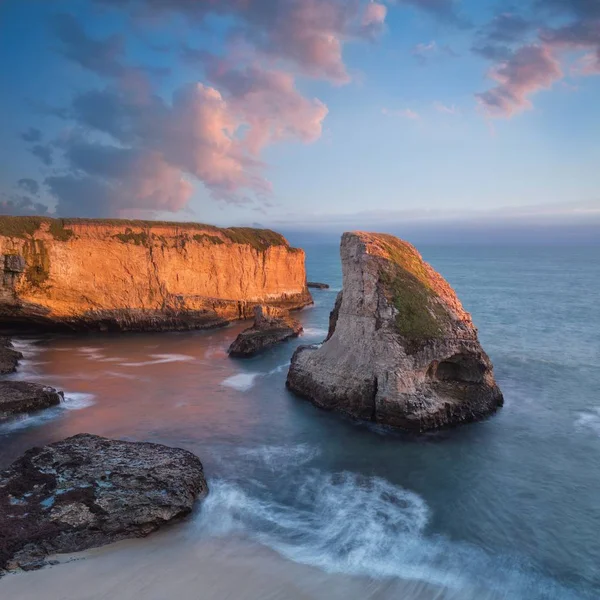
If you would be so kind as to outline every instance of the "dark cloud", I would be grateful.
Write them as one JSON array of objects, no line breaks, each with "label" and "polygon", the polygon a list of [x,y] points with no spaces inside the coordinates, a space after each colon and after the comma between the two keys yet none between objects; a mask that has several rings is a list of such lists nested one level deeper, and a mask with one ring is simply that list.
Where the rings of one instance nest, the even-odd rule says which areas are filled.
[{"label": "dark cloud", "polygon": [[566,14],[585,19],[596,19],[600,18],[600,2],[597,0],[536,0],[535,5],[536,9],[559,14]]},{"label": "dark cloud", "polygon": [[53,155],[52,148],[47,145],[36,145],[31,148],[31,153],[42,161],[43,164],[50,167],[53,163]]},{"label": "dark cloud", "polygon": [[22,133],[21,137],[24,141],[33,143],[41,141],[42,137],[42,132],[38,129],[34,128],[30,128]]},{"label": "dark cloud", "polygon": [[30,178],[21,178],[17,183],[18,187],[22,189],[26,192],[32,195],[37,195],[39,192],[39,186],[38,182]]},{"label": "dark cloud", "polygon": [[498,61],[507,60],[513,53],[515,46],[522,44],[535,29],[537,25],[534,21],[525,18],[518,14],[510,12],[504,12],[497,15],[488,23],[478,30],[472,50],[475,53],[489,60]]},{"label": "dark cloud", "polygon": [[103,40],[94,40],[87,35],[77,20],[71,14],[57,14],[53,20],[53,27],[57,37],[61,44],[60,52],[68,59],[86,69],[103,76],[115,77],[120,76],[123,72],[122,60],[124,48],[124,39],[117,35],[113,35]]},{"label": "dark cloud", "polygon": [[45,215],[49,214],[49,208],[48,206],[25,195],[15,194],[9,195],[0,195],[0,213],[18,216],[37,215]]}]

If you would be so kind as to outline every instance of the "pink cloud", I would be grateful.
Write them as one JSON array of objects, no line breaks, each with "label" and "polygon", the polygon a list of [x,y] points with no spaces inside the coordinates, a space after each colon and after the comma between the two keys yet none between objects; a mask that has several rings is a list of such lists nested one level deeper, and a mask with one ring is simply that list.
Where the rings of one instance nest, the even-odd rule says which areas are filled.
[{"label": "pink cloud", "polygon": [[540,37],[545,43],[557,49],[581,50],[587,53],[580,59],[576,73],[582,75],[593,75],[600,74],[600,20],[588,20],[582,19],[571,24],[557,29],[546,29],[541,32]]},{"label": "pink cloud", "polygon": [[499,85],[483,93],[477,94],[477,99],[487,115],[491,117],[511,117],[520,112],[532,108],[530,97],[541,90],[549,88],[564,76],[559,62],[553,55],[550,47],[546,45],[528,45],[520,48],[508,59],[493,67],[488,74],[490,78],[496,81]]}]

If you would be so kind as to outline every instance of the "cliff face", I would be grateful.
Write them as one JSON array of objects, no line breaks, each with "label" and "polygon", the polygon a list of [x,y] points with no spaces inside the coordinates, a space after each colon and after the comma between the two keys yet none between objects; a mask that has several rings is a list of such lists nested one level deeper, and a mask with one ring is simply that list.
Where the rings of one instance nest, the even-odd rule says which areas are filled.
[{"label": "cliff face", "polygon": [[222,229],[201,224],[108,220],[60,220],[32,217],[0,217],[0,323],[34,323],[78,329],[125,330],[186,329],[216,326],[233,320],[252,316],[254,305],[263,304],[294,309],[310,304],[312,300],[306,286],[305,257],[303,250],[291,248],[282,236],[271,231],[245,228]]},{"label": "cliff face", "polygon": [[321,347],[300,347],[293,357],[287,381],[288,388],[324,408],[338,410],[359,418],[406,429],[423,431],[481,419],[503,404],[503,397],[494,379],[491,362],[479,344],[476,329],[449,284],[425,262],[411,245],[389,235],[355,232],[343,234],[341,248],[343,288],[331,317],[328,337]]}]

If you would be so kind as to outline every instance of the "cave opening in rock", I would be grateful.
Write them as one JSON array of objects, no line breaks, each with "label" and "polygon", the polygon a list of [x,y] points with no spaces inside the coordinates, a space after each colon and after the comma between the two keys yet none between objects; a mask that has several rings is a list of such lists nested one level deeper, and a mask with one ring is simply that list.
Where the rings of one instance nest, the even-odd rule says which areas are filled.
[{"label": "cave opening in rock", "polygon": [[475,357],[464,354],[456,354],[445,360],[438,363],[436,362],[431,364],[428,372],[431,377],[439,381],[454,382],[477,383],[482,383],[485,370],[484,365]]}]

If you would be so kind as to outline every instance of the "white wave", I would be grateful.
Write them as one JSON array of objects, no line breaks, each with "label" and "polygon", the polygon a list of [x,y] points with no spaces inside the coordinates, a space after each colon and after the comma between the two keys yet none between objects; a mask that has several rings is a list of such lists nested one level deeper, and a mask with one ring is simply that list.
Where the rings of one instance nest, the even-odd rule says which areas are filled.
[{"label": "white wave", "polygon": [[120,366],[133,367],[138,367],[175,362],[185,362],[194,360],[194,357],[186,355],[174,354],[153,354],[149,356],[152,360],[137,362],[130,362],[120,363]]},{"label": "white wave", "polygon": [[290,366],[291,362],[289,361],[285,363],[276,367],[265,374],[267,375],[271,375],[280,373],[284,371]]},{"label": "white wave", "polygon": [[95,404],[95,396],[89,393],[73,392],[64,391],[64,398],[60,406],[68,410],[80,410],[86,408]]},{"label": "white wave", "polygon": [[286,467],[299,466],[308,463],[320,455],[320,448],[310,446],[306,443],[293,446],[285,446],[267,445],[254,448],[238,448],[237,451],[244,457],[263,464],[271,469]]},{"label": "white wave", "polygon": [[[204,502],[197,521],[201,534],[212,536],[244,535],[268,547],[293,561],[314,566],[327,572],[369,577],[375,579],[399,578],[441,587],[452,595],[435,595],[440,598],[516,598],[564,600],[575,596],[554,582],[532,571],[525,571],[520,561],[507,556],[493,556],[476,546],[451,540],[439,535],[427,535],[430,511],[422,496],[377,477],[368,477],[347,472],[332,474],[302,467],[300,479],[282,480],[271,493],[263,484],[243,478],[243,485],[221,480],[209,482],[211,492]],[[279,451],[266,447],[255,451],[268,460],[276,460]]]},{"label": "white wave", "polygon": [[304,328],[303,337],[323,339],[327,336],[328,330],[324,328],[308,327],[309,328]]},{"label": "white wave", "polygon": [[94,404],[95,395],[87,393],[71,392],[65,391],[63,399],[58,406],[51,407],[40,411],[30,413],[26,413],[14,417],[7,421],[0,424],[0,435],[9,433],[38,426],[57,418],[66,410],[79,410],[84,409]]},{"label": "white wave", "polygon": [[576,427],[580,429],[584,429],[591,430],[600,436],[600,407],[596,407],[591,409],[590,411],[581,412],[578,417],[575,423]]},{"label": "white wave", "polygon": [[246,391],[252,388],[255,382],[255,379],[259,376],[263,374],[259,373],[242,373],[230,377],[221,382],[221,386],[229,387],[235,389],[239,391]]},{"label": "white wave", "polygon": [[18,339],[12,339],[12,345],[14,349],[22,353],[24,357],[28,358],[36,355],[40,353],[43,349],[37,344],[40,340],[28,339],[30,340],[16,338]]}]

